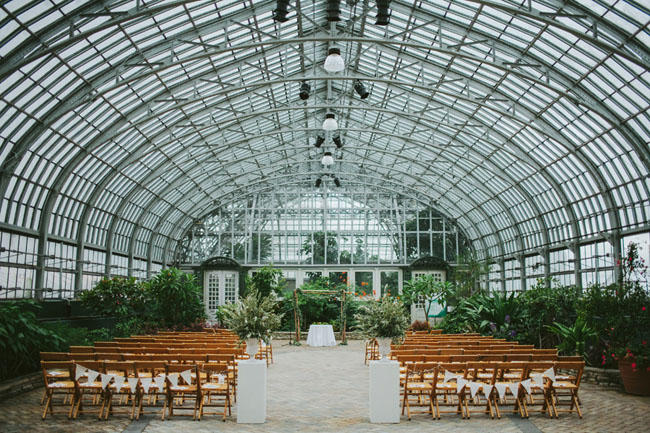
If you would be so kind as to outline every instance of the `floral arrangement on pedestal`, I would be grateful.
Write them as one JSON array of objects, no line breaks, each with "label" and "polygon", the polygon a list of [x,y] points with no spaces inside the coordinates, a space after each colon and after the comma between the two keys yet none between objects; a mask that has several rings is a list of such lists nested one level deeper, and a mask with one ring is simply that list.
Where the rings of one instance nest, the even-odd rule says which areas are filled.
[{"label": "floral arrangement on pedestal", "polygon": [[247,351],[252,358],[257,350],[258,342],[261,340],[268,344],[271,339],[272,332],[280,327],[281,319],[282,315],[275,312],[277,303],[272,296],[261,296],[256,290],[252,290],[246,297],[242,298],[239,302],[225,305],[220,310],[220,314],[228,328],[238,335],[241,341],[246,341],[247,345]]},{"label": "floral arrangement on pedestal", "polygon": [[358,322],[357,328],[368,338],[378,338],[380,352],[387,360],[386,356],[390,348],[391,341],[396,343],[402,339],[409,325],[409,319],[404,304],[399,300],[393,297],[386,296],[377,301],[370,301],[360,307],[358,312],[355,317]]}]

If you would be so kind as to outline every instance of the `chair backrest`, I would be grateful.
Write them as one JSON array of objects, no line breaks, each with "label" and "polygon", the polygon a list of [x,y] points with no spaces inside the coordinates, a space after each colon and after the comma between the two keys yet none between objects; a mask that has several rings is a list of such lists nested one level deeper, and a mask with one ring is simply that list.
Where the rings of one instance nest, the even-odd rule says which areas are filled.
[{"label": "chair backrest", "polygon": [[127,377],[135,375],[135,363],[132,361],[104,361],[104,367],[107,372],[117,372],[121,373],[125,377]]},{"label": "chair backrest", "polygon": [[183,382],[187,385],[193,385],[187,382],[179,373],[181,373],[189,370],[191,374],[195,377],[199,377],[198,372],[198,366],[195,364],[171,364],[167,363],[165,367],[165,372],[167,376],[167,380],[169,381],[169,374],[179,374],[179,384]]},{"label": "chair backrest", "polygon": [[573,378],[567,379],[572,382],[577,386],[580,386],[581,380],[585,365],[585,361],[559,361],[554,364],[556,375],[558,374],[558,371],[573,371],[574,373]]},{"label": "chair backrest", "polygon": [[70,346],[69,349],[69,353],[93,353],[95,352],[94,347],[90,346]]},{"label": "chair backrest", "polygon": [[69,361],[70,357],[69,353],[65,352],[40,352],[40,359],[43,361]]},{"label": "chair backrest", "polygon": [[[73,362],[69,361],[41,361],[41,366],[43,374],[44,382],[46,386],[50,383],[57,381],[57,376],[55,375],[47,374],[57,370],[65,373],[61,375],[61,379],[71,380],[68,378],[75,378],[74,374],[75,367]],[[67,371],[67,375],[65,374]]]},{"label": "chair backrest", "polygon": [[139,377],[146,376],[147,373],[152,377],[156,376],[156,374],[165,372],[167,363],[164,361],[134,361],[135,374]]},{"label": "chair backrest", "polygon": [[[465,377],[470,380],[481,381],[479,382],[490,384],[494,384],[496,380],[498,369],[500,362],[467,362],[465,369]],[[487,374],[491,375],[488,377],[480,377],[481,374],[485,375]]]},{"label": "chair backrest", "polygon": [[230,364],[234,364],[235,360],[235,355],[233,354],[209,354],[211,353],[207,354],[207,362],[213,362],[222,363],[224,362]]}]

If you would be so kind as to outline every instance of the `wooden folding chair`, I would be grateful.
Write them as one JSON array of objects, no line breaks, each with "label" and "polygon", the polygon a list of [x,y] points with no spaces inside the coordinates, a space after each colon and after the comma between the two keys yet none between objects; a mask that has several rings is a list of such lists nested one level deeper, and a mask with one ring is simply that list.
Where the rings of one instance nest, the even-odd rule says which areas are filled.
[{"label": "wooden folding chair", "polygon": [[[557,374],[554,381],[550,380],[550,400],[552,408],[556,418],[559,418],[559,413],[564,412],[569,413],[576,412],[581,419],[582,413],[580,406],[580,401],[578,395],[581,379],[585,365],[584,361],[580,362],[563,362],[556,362],[554,367]],[[571,375],[559,374],[564,371],[570,371]],[[564,406],[568,406],[568,409],[559,409]]]},{"label": "wooden folding chair", "polygon": [[[40,361],[70,361],[69,353],[63,352],[40,352]],[[66,369],[60,370],[53,369],[51,378],[58,380],[62,380],[69,377]],[[47,397],[47,393],[44,389],[40,404],[43,405]]]},{"label": "wooden folding chair", "polygon": [[[473,385],[475,393],[472,397],[472,385],[470,384],[465,387],[463,399],[466,417],[469,419],[472,412],[484,413],[494,420],[495,414],[494,391],[493,387],[496,380],[496,376],[498,371],[498,362],[468,362],[466,365],[465,377],[470,381],[480,385]],[[485,403],[481,397],[481,393],[485,399]],[[471,409],[476,407],[476,410]]]},{"label": "wooden folding chair", "polygon": [[530,390],[526,407],[527,413],[534,412],[547,413],[549,417],[553,417],[553,412],[550,400],[550,379],[544,375],[544,372],[553,367],[554,362],[538,361],[536,362],[531,362],[526,365],[527,370],[525,374],[526,380],[530,380]]},{"label": "wooden folding chair", "polygon": [[[69,361],[41,361],[41,365],[45,388],[45,406],[42,415],[43,421],[48,414],[55,415],[55,407],[67,407],[67,414],[68,418],[72,418],[76,393],[74,381],[74,364]],[[61,402],[57,397],[62,396]]]},{"label": "wooden folding chair", "polygon": [[[523,418],[528,417],[526,406],[526,394],[521,385],[515,386],[513,385],[525,380],[527,369],[527,363],[521,362],[506,362],[498,365],[498,369],[495,384],[495,411],[499,420],[501,417],[501,410],[500,406],[508,405],[510,404],[507,398],[509,393],[514,397],[513,406],[513,413],[518,413]],[[503,389],[503,394],[499,391]]]},{"label": "wooden folding chair", "polygon": [[[89,370],[89,372],[81,376],[75,380],[76,399],[72,416],[75,420],[80,414],[91,413],[96,413],[99,419],[101,419],[104,403],[104,390],[102,386],[102,375],[105,374],[104,363],[100,361],[85,361],[75,364]],[[99,373],[93,379],[91,376],[91,372]]]},{"label": "wooden folding chair", "polygon": [[222,421],[226,422],[226,416],[231,416],[231,410],[232,380],[229,375],[228,364],[222,363],[206,363],[199,367],[199,375],[201,379],[198,384],[199,390],[200,402],[198,416],[199,421],[205,413],[204,408],[223,408],[223,412],[215,412],[222,415]]},{"label": "wooden folding chair", "polygon": [[[166,365],[166,361],[135,361],[134,366],[136,375],[139,379],[137,395],[137,408],[135,417],[136,421],[145,412],[145,408],[154,410],[149,412],[154,412],[160,410],[164,405],[159,404],[160,401],[164,402],[166,398],[166,393],[164,379],[160,382],[158,378],[165,378]],[[161,386],[157,386],[154,380],[158,380]]]},{"label": "wooden folding chair", "polygon": [[[414,364],[408,364],[403,387],[402,416],[406,410],[408,419],[411,420],[411,413],[425,413],[430,414],[435,420],[435,415],[433,401],[432,397],[433,385],[437,372],[437,363],[416,363]],[[410,411],[412,406],[417,407],[426,407],[428,410],[414,412]]]},{"label": "wooden folding chair", "polygon": [[366,340],[365,347],[364,364],[367,365],[370,360],[379,360],[379,348],[378,341],[374,338],[367,341]]},{"label": "wooden folding chair", "polygon": [[[116,378],[106,387],[104,395],[105,400],[103,418],[108,420],[108,416],[118,412],[128,413],[131,420],[134,418],[137,400],[137,380],[134,362],[114,361],[106,361],[104,367],[107,372],[114,374]],[[136,382],[133,387],[129,384],[129,380]]]},{"label": "wooden folding chair", "polygon": [[[166,364],[166,399],[162,414],[162,420],[165,420],[165,412],[167,411],[170,418],[174,415],[174,410],[192,410],[191,416],[196,420],[200,401],[197,382],[193,383],[191,377],[193,372],[194,377],[199,377],[197,365],[177,364]],[[189,407],[185,405],[186,399],[193,400],[193,406]],[[176,412],[176,415],[190,416],[190,414]]]},{"label": "wooden folding chair", "polygon": [[[432,396],[435,412],[435,417],[440,420],[440,414],[445,413],[451,413],[460,414],[462,418],[465,418],[463,396],[463,389],[458,389],[457,379],[445,381],[445,371],[465,379],[465,364],[443,362],[438,364],[438,368],[432,384],[433,385]],[[441,410],[440,406],[454,408],[449,410]]]}]

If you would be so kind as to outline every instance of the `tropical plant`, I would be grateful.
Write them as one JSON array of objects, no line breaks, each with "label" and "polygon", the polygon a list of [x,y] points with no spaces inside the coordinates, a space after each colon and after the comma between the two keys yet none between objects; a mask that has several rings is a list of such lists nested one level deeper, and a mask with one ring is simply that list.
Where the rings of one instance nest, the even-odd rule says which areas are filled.
[{"label": "tropical plant", "polygon": [[272,297],[266,296],[262,296],[256,291],[252,290],[249,294],[236,303],[227,304],[221,308],[221,312],[225,325],[238,335],[242,341],[251,338],[260,339],[268,343],[270,340],[272,332],[278,329],[281,323],[281,315],[275,312],[277,302]]},{"label": "tropical plant", "polygon": [[555,334],[560,338],[560,342],[557,347],[560,352],[565,355],[578,355],[583,356],[586,352],[586,347],[591,344],[597,339],[598,335],[594,330],[587,325],[583,319],[578,318],[572,326],[567,326],[559,322],[555,322],[551,325],[547,325],[548,330]]},{"label": "tropical plant", "polygon": [[175,268],[164,269],[150,280],[144,283],[149,319],[161,326],[186,326],[204,320],[205,316],[201,290],[194,276],[181,271]]},{"label": "tropical plant", "polygon": [[66,350],[65,341],[53,331],[46,328],[37,320],[36,311],[41,307],[32,300],[20,300],[0,303],[0,381],[38,369],[39,351],[53,351]]},{"label": "tropical plant", "polygon": [[358,322],[357,327],[367,338],[390,338],[395,342],[402,338],[409,325],[409,320],[403,303],[399,300],[393,297],[386,296],[377,301],[373,300],[361,305],[358,312],[355,317]]},{"label": "tropical plant", "polygon": [[424,302],[425,318],[429,318],[429,313],[434,302],[444,306],[449,295],[453,293],[453,286],[450,282],[437,280],[433,275],[425,274],[406,282],[403,292],[403,299],[407,305],[413,304],[419,302]]},{"label": "tropical plant", "polygon": [[283,277],[282,271],[272,266],[264,266],[263,268],[257,269],[253,275],[246,278],[246,286],[247,290],[256,290],[260,295],[265,297],[274,294],[281,296],[286,288],[286,281]]},{"label": "tropical plant", "polygon": [[145,310],[145,293],[141,285],[132,277],[128,277],[115,276],[110,278],[102,278],[92,289],[82,292],[80,297],[83,305],[93,311],[98,315],[115,317],[119,320],[126,318],[141,316]]}]

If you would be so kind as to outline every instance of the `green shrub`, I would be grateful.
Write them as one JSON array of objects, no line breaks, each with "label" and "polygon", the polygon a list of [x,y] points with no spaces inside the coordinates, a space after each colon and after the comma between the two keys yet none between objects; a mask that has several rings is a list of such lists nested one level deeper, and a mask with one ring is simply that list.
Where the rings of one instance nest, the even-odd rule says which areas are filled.
[{"label": "green shrub", "polygon": [[81,297],[82,304],[100,316],[112,316],[119,320],[130,318],[136,316],[142,316],[145,312],[145,293],[141,285],[132,276],[131,278],[116,276],[111,278],[102,278],[92,289],[82,292]]},{"label": "green shrub", "polygon": [[148,320],[164,327],[187,326],[197,322],[205,320],[205,313],[202,298],[202,292],[194,276],[175,268],[165,269],[148,281],[143,283],[145,295]]},{"label": "green shrub", "polygon": [[0,303],[0,381],[5,379],[37,370],[39,365],[39,351],[56,351],[63,350],[65,342],[59,335],[43,326],[36,318],[36,311],[41,307],[33,301],[24,300]]}]

